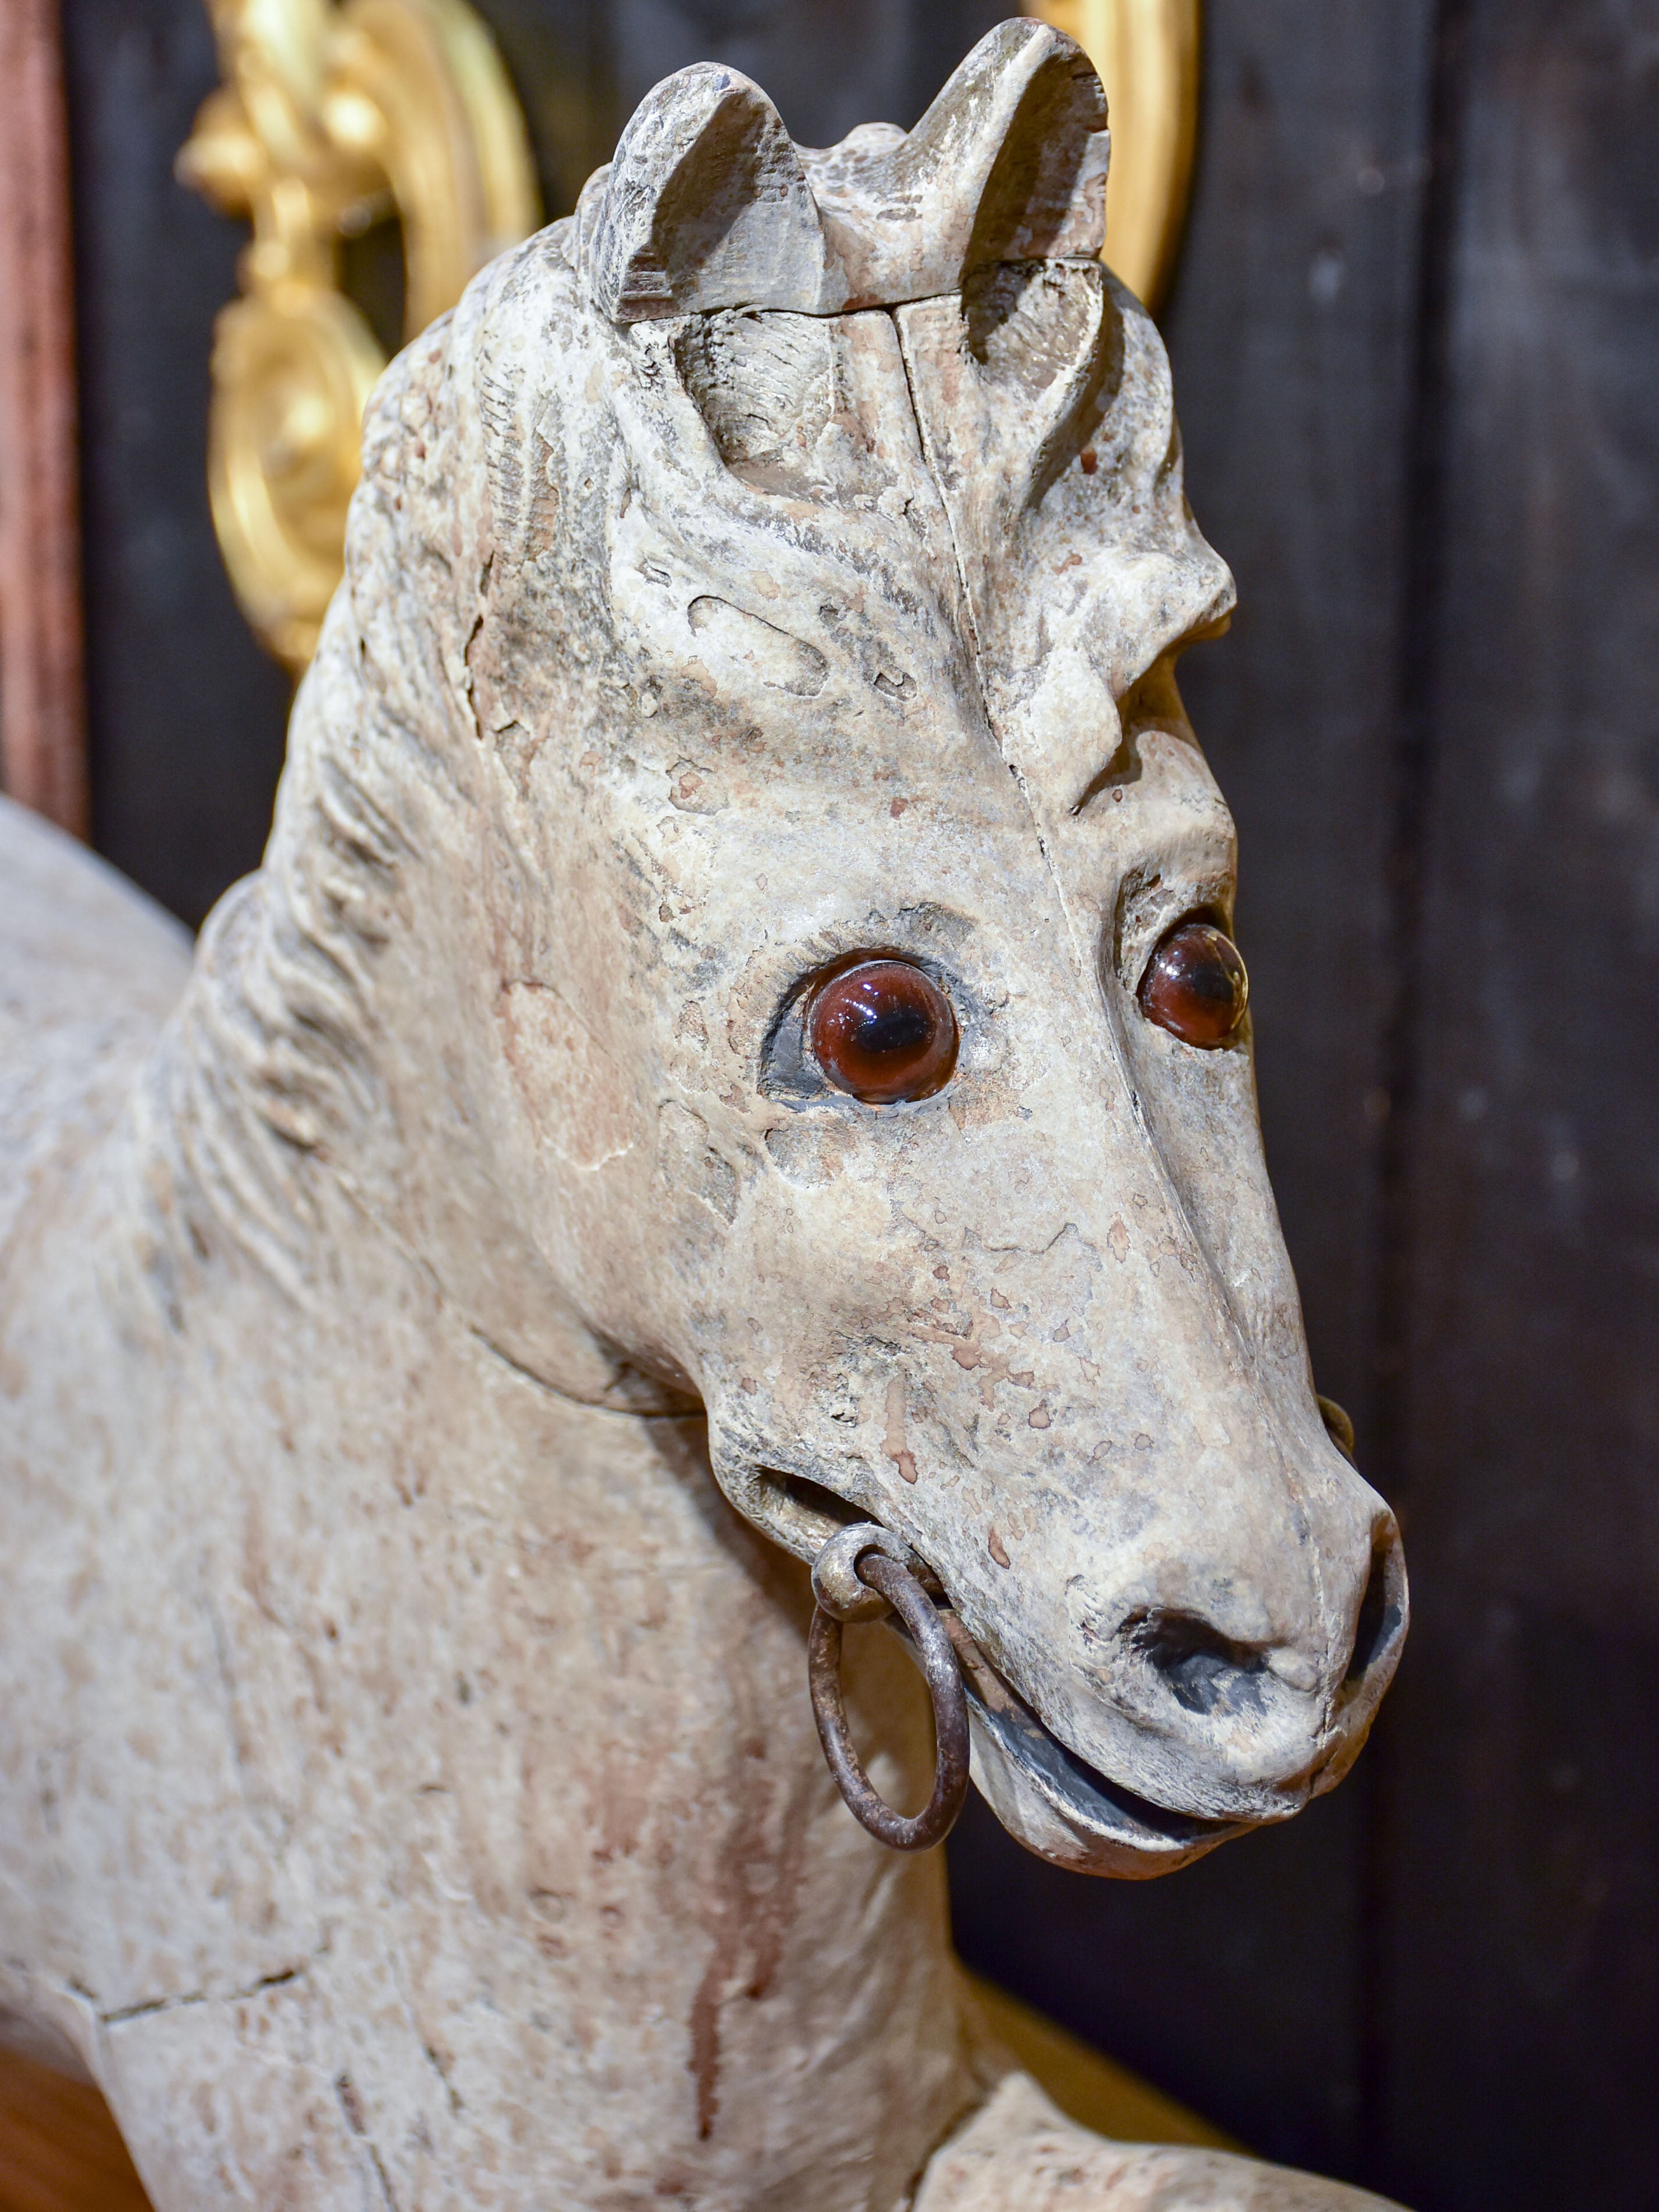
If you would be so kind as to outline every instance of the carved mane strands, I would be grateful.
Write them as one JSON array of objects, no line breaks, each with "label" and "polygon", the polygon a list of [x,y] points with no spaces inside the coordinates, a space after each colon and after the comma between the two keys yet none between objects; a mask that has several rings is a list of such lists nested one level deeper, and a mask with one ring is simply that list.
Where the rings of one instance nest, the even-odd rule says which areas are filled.
[{"label": "carved mane strands", "polygon": [[[928,638],[937,685],[961,694],[986,738],[969,774],[1008,761],[1060,861],[1071,816],[1120,744],[1112,705],[1161,653],[1225,615],[1231,582],[1194,529],[1183,496],[1167,367],[1150,319],[1098,263],[1109,139],[1101,86],[1082,51],[1056,30],[1023,20],[989,33],[910,134],[872,124],[824,152],[794,148],[765,94],[729,70],[688,69],[647,96],[577,212],[494,264],[384,377],[364,420],[363,477],[351,508],[345,582],[301,692],[263,886],[228,963],[210,946],[197,986],[237,1002],[190,1013],[204,1066],[236,1059],[240,1140],[199,1083],[204,1161],[255,1149],[268,1157],[205,1179],[243,1243],[273,1248],[235,1192],[292,1190],[292,1151],[378,1109],[374,980],[384,945],[418,913],[425,855],[450,848],[454,820],[495,811],[479,749],[525,797],[538,757],[561,763],[568,808],[581,805],[580,757],[611,759],[641,700],[675,698],[685,651],[659,636],[653,575],[720,574],[722,532],[762,541],[823,605],[857,602],[875,565],[882,594]],[[778,626],[770,607],[688,585],[687,646],[815,695],[824,641]],[[932,757],[928,719],[914,714],[886,733],[894,766],[939,788],[962,789],[963,766]],[[872,662],[871,676],[902,699],[918,678]]]}]

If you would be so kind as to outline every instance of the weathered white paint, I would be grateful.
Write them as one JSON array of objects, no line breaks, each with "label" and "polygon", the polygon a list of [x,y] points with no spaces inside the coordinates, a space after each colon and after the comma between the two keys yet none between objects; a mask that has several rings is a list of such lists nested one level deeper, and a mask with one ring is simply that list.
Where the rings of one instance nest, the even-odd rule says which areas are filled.
[{"label": "weathered white paint", "polygon": [[[344,583],[300,697],[266,864],[216,910],[198,948],[56,834],[0,807],[0,1998],[14,2035],[83,2063],[107,2092],[158,2207],[858,2208],[1340,2206],[1352,2193],[1201,2153],[1124,2151],[1082,2135],[975,2045],[947,1952],[939,1863],[889,1855],[854,1826],[818,1757],[804,1687],[805,1557],[828,1526],[792,1476],[899,1530],[937,1570],[994,1668],[975,1773],[1012,1829],[1065,1864],[1155,1873],[1331,1785],[1355,1754],[1397,1653],[1403,1590],[1387,1511],[1326,1439],[1258,1146],[1247,1042],[1200,1054],[1140,1018],[1133,983],[1169,921],[1231,903],[1233,834],[1174,690],[1173,654],[1225,613],[1231,586],[1185,508],[1163,353],[1150,323],[1097,264],[1102,102],[1077,48],[1030,23],[994,33],[907,146],[881,131],[798,159],[762,94],[728,71],[690,71],[652,94],[580,213],[498,263],[386,376],[371,410]],[[866,945],[926,963],[957,1007],[961,1063],[936,1098],[874,1111],[823,1086],[799,1043],[802,979]],[[920,1797],[929,1743],[903,1656],[860,1632],[852,1701],[882,1787]],[[1350,1680],[1357,1619],[1375,1557],[1395,1616]],[[1158,1662],[1158,1624],[1208,1639],[1197,1672]]]}]

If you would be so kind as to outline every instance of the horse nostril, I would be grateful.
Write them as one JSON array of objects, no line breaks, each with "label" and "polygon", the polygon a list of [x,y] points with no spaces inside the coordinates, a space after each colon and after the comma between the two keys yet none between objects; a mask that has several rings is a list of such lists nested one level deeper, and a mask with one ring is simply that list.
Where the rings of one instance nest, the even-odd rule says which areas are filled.
[{"label": "horse nostril", "polygon": [[1357,1683],[1394,1643],[1403,1620],[1403,1570],[1398,1538],[1391,1528],[1374,1544],[1367,1583],[1358,1609],[1353,1647],[1345,1679],[1345,1686]]},{"label": "horse nostril", "polygon": [[1197,1616],[1166,1612],[1144,1616],[1130,1630],[1131,1644],[1152,1664],[1184,1710],[1203,1715],[1261,1709],[1264,1656],[1258,1650],[1236,1644]]}]

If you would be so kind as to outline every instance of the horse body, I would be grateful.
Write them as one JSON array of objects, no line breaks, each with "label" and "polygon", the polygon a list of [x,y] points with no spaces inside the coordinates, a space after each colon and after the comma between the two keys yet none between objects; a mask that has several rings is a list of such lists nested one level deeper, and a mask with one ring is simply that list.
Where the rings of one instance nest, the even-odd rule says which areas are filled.
[{"label": "horse body", "polygon": [[[974,1771],[1009,1827],[1052,1858],[1097,1872],[1162,1872],[1332,1785],[1354,1756],[1396,1657],[1405,1603],[1391,1520],[1325,1437],[1255,1135],[1247,1037],[1199,1053],[1141,1016],[1135,978],[1182,915],[1231,914],[1232,830],[1179,708],[1173,656],[1224,617],[1231,586],[1187,513],[1157,336],[1090,256],[1103,170],[1099,89],[1071,42],[1026,23],[992,35],[909,140],[881,129],[803,155],[744,79],[691,70],[647,100],[577,216],[497,264],[388,374],[370,411],[343,586],[301,693],[266,864],[216,911],[188,976],[169,929],[44,831],[0,813],[13,932],[34,977],[0,1101],[10,1180],[0,1316],[5,1735],[0,1741],[0,1998],[10,2030],[87,2067],[105,2087],[161,2212],[216,2204],[885,2206],[1032,2203],[1082,2185],[1100,2205],[1338,2203],[1346,2194],[1205,2154],[1126,2153],[1068,2128],[973,2045],[948,1956],[939,1867],[881,1851],[841,1807],[816,1747],[801,1681],[808,1559],[848,1514],[885,1522],[935,1571],[987,1661]],[[802,1028],[813,981],[871,949],[923,970],[957,1010],[960,1057],[938,1095],[874,1110],[824,1083]],[[902,1654],[863,1637],[851,1697],[887,1795],[925,1787],[927,1723]]]},{"label": "horse body", "polygon": [[[582,1407],[548,1391],[489,1346],[408,1253],[345,1199],[323,1206],[306,1301],[287,1304],[192,1256],[179,1158],[131,1111],[90,1152],[52,1162],[43,1218],[24,1210],[7,1276],[30,1291],[6,1331],[13,1409],[6,1505],[7,1617],[5,1882],[0,1936],[8,2011],[66,2039],[109,2096],[157,2205],[349,2203],[379,2166],[396,2203],[892,2202],[970,2098],[935,1864],[878,1852],[848,1823],[822,1762],[800,1688],[805,1576],[737,1522],[710,1481],[696,1423]],[[928,1747],[905,1662],[875,1638],[868,1703],[916,1770]],[[176,1098],[171,1054],[190,1049],[189,1006],[147,1064],[143,1087]]]}]

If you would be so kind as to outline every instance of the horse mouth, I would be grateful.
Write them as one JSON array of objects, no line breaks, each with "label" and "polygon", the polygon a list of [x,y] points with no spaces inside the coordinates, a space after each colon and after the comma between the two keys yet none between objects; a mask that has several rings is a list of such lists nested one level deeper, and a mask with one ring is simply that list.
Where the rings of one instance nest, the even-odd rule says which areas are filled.
[{"label": "horse mouth", "polygon": [[[1133,1792],[1072,1752],[994,1668],[948,1607],[943,1615],[961,1667],[969,1704],[974,1781],[1004,1823],[1045,1856],[1103,1872],[1148,1875],[1171,1870],[1250,1827],[1250,1822],[1206,1818],[1170,1809]],[[1066,1831],[1056,1849],[1025,1834],[1038,1808],[1051,1818],[1036,1825]]]},{"label": "horse mouth", "polygon": [[[943,1583],[916,1554],[922,1578],[940,1613],[959,1663],[969,1705],[971,1779],[1005,1827],[1035,1853],[1074,1870],[1140,1879],[1174,1870],[1255,1825],[1249,1820],[1209,1819],[1170,1809],[1136,1794],[1072,1752],[994,1668],[960,1621]],[[810,1564],[825,1541],[849,1524],[872,1517],[838,1494],[809,1480],[772,1468],[754,1468],[735,1503],[763,1533]],[[916,1656],[912,1639],[895,1615],[881,1623]]]},{"label": "horse mouth", "polygon": [[[974,1782],[1006,1827],[1044,1856],[1091,1870],[1144,1875],[1170,1871],[1249,1828],[1250,1822],[1206,1818],[1170,1809],[1133,1792],[1072,1752],[996,1671],[946,1603],[939,1610],[959,1663],[969,1705]],[[907,1632],[890,1616],[884,1624],[909,1644]]]}]

